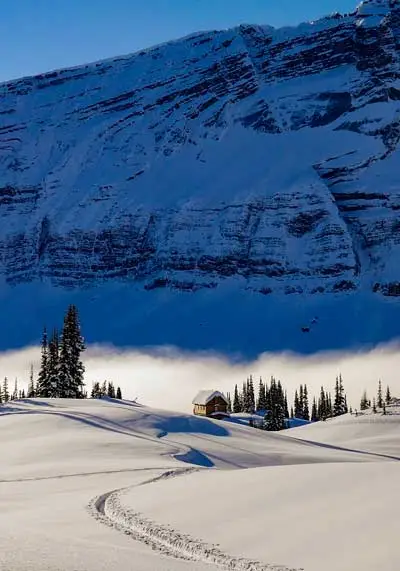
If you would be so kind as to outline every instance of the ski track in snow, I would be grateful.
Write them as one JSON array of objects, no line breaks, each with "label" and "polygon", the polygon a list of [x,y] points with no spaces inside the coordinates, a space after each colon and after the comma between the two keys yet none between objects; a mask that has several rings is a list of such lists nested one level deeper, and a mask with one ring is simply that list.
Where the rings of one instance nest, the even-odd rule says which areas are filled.
[{"label": "ski track in snow", "polygon": [[249,559],[236,557],[226,554],[215,545],[211,545],[175,530],[168,526],[158,524],[138,513],[125,508],[121,502],[121,497],[134,487],[148,485],[162,479],[177,477],[200,470],[202,468],[180,468],[167,471],[158,476],[130,487],[110,491],[95,498],[88,504],[88,512],[99,521],[147,545],[164,555],[179,559],[191,561],[200,561],[231,571],[303,571],[299,569],[295,569],[280,565],[272,565]]}]

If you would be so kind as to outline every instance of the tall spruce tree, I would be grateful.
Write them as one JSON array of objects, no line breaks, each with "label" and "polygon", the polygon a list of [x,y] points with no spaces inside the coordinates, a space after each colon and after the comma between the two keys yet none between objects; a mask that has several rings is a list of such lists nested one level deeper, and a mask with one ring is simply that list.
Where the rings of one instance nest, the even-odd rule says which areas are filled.
[{"label": "tall spruce tree", "polygon": [[18,381],[15,377],[14,388],[11,398],[13,400],[17,400],[19,396],[18,389]]},{"label": "tall spruce tree", "polygon": [[28,387],[27,394],[27,398],[34,398],[36,395],[34,377],[34,373],[33,364],[31,364],[30,369],[30,373]]},{"label": "tall spruce tree", "polygon": [[307,421],[310,420],[309,408],[308,393],[307,385],[304,385],[303,394],[303,405],[302,418]]},{"label": "tall spruce tree", "polygon": [[114,385],[112,381],[110,381],[109,383],[108,381],[107,396],[110,398],[115,398],[115,390]]},{"label": "tall spruce tree", "polygon": [[118,385],[116,393],[116,398],[120,400],[122,400],[122,394],[121,389]]},{"label": "tall spruce tree", "polygon": [[326,394],[323,386],[321,386],[320,396],[319,397],[317,415],[319,419],[320,420],[324,421],[327,419],[328,415],[328,403]]},{"label": "tall spruce tree", "polygon": [[9,378],[5,377],[3,383],[3,399],[4,403],[7,403],[10,399],[10,395],[8,385],[8,379]]},{"label": "tall spruce tree", "polygon": [[368,392],[364,391],[361,398],[360,405],[360,410],[364,410],[368,409],[369,405],[369,401],[368,398],[367,393]]},{"label": "tall spruce tree", "polygon": [[[226,396],[227,398],[227,412],[230,413],[232,412],[232,404],[231,393],[229,392],[228,391]],[[116,396],[115,398],[117,398]]]},{"label": "tall spruce tree", "polygon": [[238,413],[241,412],[241,406],[238,389],[237,384],[235,384],[234,394],[233,405],[233,411],[234,413]]},{"label": "tall spruce tree", "polygon": [[64,398],[63,388],[59,381],[59,336],[58,331],[54,328],[48,347],[48,360],[47,375],[48,393],[46,396],[51,398],[55,398],[59,397]]},{"label": "tall spruce tree", "polygon": [[391,400],[391,394],[389,386],[387,386],[386,390],[386,394],[385,398],[386,404],[390,404]]},{"label": "tall spruce tree", "polygon": [[37,386],[36,392],[38,397],[47,398],[50,396],[49,375],[48,367],[49,359],[49,352],[47,331],[45,327],[43,330],[41,348],[41,363],[38,375]]},{"label": "tall spruce tree", "polygon": [[300,410],[300,405],[298,393],[297,389],[295,390],[294,401],[294,416],[295,418],[299,418]]},{"label": "tall spruce tree", "polygon": [[311,415],[311,421],[314,422],[318,421],[319,420],[318,418],[317,405],[315,397],[313,399]]},{"label": "tall spruce tree", "polygon": [[286,419],[290,418],[289,417],[288,401],[287,396],[287,392],[285,389],[284,402],[284,414]]},{"label": "tall spruce tree", "polygon": [[61,338],[61,342],[59,362],[59,378],[60,396],[71,398],[82,398],[84,393],[84,381],[83,383],[84,367],[80,357],[85,348],[84,341],[81,333],[78,312],[75,305],[70,305],[65,315]]},{"label": "tall spruce tree", "polygon": [[271,380],[270,390],[271,408],[266,414],[264,418],[264,429],[270,431],[276,431],[283,430],[285,427],[284,400],[282,388],[280,382],[277,383],[273,377]]},{"label": "tall spruce tree", "polygon": [[382,408],[383,406],[383,400],[382,387],[382,383],[380,379],[378,383],[377,402],[377,406],[378,408]]},{"label": "tall spruce tree", "polygon": [[265,387],[263,382],[262,377],[260,377],[259,384],[258,393],[257,406],[257,410],[265,410],[266,406],[265,405]]},{"label": "tall spruce tree", "polygon": [[100,383],[97,381],[96,380],[93,384],[91,394],[91,398],[97,398],[101,397],[101,392]]}]

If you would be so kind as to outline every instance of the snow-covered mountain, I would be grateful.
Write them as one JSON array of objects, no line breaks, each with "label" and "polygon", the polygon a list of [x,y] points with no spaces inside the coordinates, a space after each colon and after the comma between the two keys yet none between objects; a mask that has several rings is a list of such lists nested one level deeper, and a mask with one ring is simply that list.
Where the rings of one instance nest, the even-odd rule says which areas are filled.
[{"label": "snow-covered mountain", "polygon": [[[135,295],[147,320],[155,304],[173,298],[204,320],[222,318],[233,308],[214,313],[221,291],[235,291],[239,300],[261,307],[318,306],[318,312],[342,299],[347,311],[367,296],[379,316],[386,299],[400,296],[400,189],[398,169],[400,129],[400,3],[396,0],[366,0],[350,15],[335,14],[313,23],[283,29],[245,25],[230,30],[201,33],[128,56],[13,81],[0,86],[0,242],[3,303],[19,303],[28,290],[20,284],[31,283],[37,293],[48,287],[72,296],[83,290],[100,298],[95,314],[105,304],[99,292],[108,287],[124,286],[124,308]],[[373,322],[365,341],[377,341],[388,335],[388,329]],[[362,341],[365,322],[351,332],[352,341]],[[165,337],[167,343],[187,339],[187,328],[182,326],[179,336]],[[301,310],[296,328],[306,323],[313,310]],[[133,317],[125,316],[125,331],[132,329]],[[161,342],[158,336],[149,334],[145,343]],[[118,341],[138,342],[133,335],[122,336]],[[396,300],[386,312],[398,311]],[[321,345],[333,346],[329,339]],[[389,337],[399,332],[392,328]]]}]

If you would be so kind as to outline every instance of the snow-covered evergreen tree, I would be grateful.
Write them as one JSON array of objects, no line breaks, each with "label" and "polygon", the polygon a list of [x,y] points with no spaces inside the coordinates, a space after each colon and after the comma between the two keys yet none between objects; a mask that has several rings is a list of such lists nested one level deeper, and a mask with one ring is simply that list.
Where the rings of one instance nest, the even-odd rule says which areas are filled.
[{"label": "snow-covered evergreen tree", "polygon": [[116,393],[116,398],[120,400],[122,400],[122,392],[120,387],[118,385]]},{"label": "snow-covered evergreen tree", "polygon": [[34,373],[33,364],[31,364],[30,369],[30,374],[27,393],[27,398],[34,398],[36,395],[34,377]]},{"label": "snow-covered evergreen tree", "polygon": [[8,379],[9,378],[5,377],[3,383],[3,388],[2,395],[4,403],[7,403],[10,399],[10,395],[8,385]]},{"label": "snow-covered evergreen tree", "polygon": [[108,381],[107,392],[107,396],[110,398],[115,398],[116,394],[114,385],[112,381],[110,381],[109,383]]},{"label": "snow-covered evergreen tree", "polygon": [[390,404],[391,400],[391,392],[389,386],[387,386],[386,390],[386,394],[385,398],[386,404]]},{"label": "snow-covered evergreen tree", "polygon": [[302,418],[307,421],[310,420],[309,408],[308,393],[307,385],[304,385],[303,394],[303,403]]},{"label": "snow-covered evergreen tree", "polygon": [[49,382],[49,372],[48,368],[49,364],[49,350],[47,332],[46,328],[44,328],[42,336],[41,351],[41,363],[38,376],[37,387],[36,392],[38,397],[46,398],[49,397],[51,392]]},{"label": "snow-covered evergreen tree", "polygon": [[311,421],[314,422],[315,422],[319,420],[318,415],[316,399],[315,396],[313,399],[311,415]]},{"label": "snow-covered evergreen tree", "polygon": [[383,400],[382,387],[382,383],[380,379],[378,383],[377,402],[377,406],[378,408],[382,408],[383,406]]},{"label": "snow-covered evergreen tree", "polygon": [[59,397],[64,398],[65,396],[62,391],[62,387],[59,381],[59,338],[58,331],[54,328],[48,347],[48,356],[47,377],[47,381],[48,393],[46,396],[51,398],[55,398]]},{"label": "snow-covered evergreen tree", "polygon": [[17,378],[15,378],[14,387],[11,397],[11,400],[17,400],[19,396],[18,391],[18,382]]},{"label": "snow-covered evergreen tree", "polygon": [[259,381],[258,396],[256,410],[265,410],[266,406],[265,399],[265,387],[263,381],[261,376]]},{"label": "snow-covered evergreen tree", "polygon": [[367,393],[368,392],[364,391],[361,398],[360,405],[360,410],[366,410],[369,406],[369,402],[368,398]]},{"label": "snow-covered evergreen tree", "polygon": [[237,384],[235,384],[234,394],[233,405],[233,411],[234,413],[238,413],[241,412],[241,406],[238,389]]},{"label": "snow-covered evergreen tree", "polygon": [[81,333],[78,312],[75,305],[70,305],[65,315],[61,339],[59,361],[59,388],[60,396],[71,398],[81,398],[83,394],[84,381],[83,383],[84,367],[80,357],[85,348],[84,341]]}]

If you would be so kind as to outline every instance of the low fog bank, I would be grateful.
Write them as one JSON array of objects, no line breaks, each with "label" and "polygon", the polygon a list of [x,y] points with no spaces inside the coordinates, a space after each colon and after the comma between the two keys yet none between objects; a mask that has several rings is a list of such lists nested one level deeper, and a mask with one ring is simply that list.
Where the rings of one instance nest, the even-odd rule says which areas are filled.
[{"label": "low fog bank", "polygon": [[[84,355],[86,371],[85,378],[89,394],[93,381],[108,380],[121,387],[125,399],[136,399],[142,403],[153,407],[188,412],[192,410],[191,402],[197,391],[206,388],[212,388],[232,393],[236,382],[239,386],[252,373],[257,388],[260,375],[267,380],[273,375],[282,381],[291,402],[295,390],[300,383],[308,385],[310,396],[318,395],[321,385],[333,391],[336,375],[342,374],[350,405],[358,409],[362,391],[366,389],[370,398],[376,395],[378,379],[382,380],[383,386],[390,385],[393,395],[400,395],[400,382],[398,378],[400,367],[400,343],[382,345],[369,350],[319,353],[312,356],[300,356],[292,353],[262,354],[255,361],[243,363],[232,363],[222,355],[205,353],[187,353],[165,348],[143,351],[105,346],[90,346]],[[27,387],[30,365],[33,364],[36,378],[40,359],[40,347],[30,347],[22,350],[0,353],[0,375],[8,377],[11,392],[16,377],[20,389]]]}]

